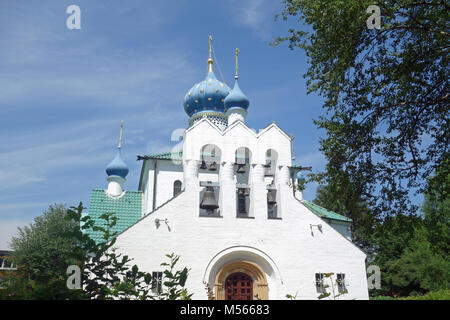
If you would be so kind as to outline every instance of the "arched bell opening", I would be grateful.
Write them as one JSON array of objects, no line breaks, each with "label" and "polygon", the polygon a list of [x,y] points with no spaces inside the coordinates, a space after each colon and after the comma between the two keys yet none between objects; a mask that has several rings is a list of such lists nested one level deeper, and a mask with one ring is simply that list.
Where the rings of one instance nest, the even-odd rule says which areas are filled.
[{"label": "arched bell opening", "polygon": [[265,154],[265,158],[264,171],[265,180],[269,182],[270,183],[274,183],[276,172],[278,158],[278,154],[276,150],[272,149],[268,149]]},{"label": "arched bell opening", "polygon": [[[235,155],[235,172],[237,179],[238,183],[240,183],[240,181],[248,183],[248,175],[250,170],[251,157],[252,157],[251,151],[246,147],[241,147],[236,150]],[[247,181],[242,181],[246,179]]]},{"label": "arched bell opening", "polygon": [[250,207],[250,188],[249,181],[251,165],[251,159],[252,155],[250,150],[246,147],[241,147],[236,150],[235,155],[235,173],[237,185],[236,190],[236,211],[237,217],[249,217]]},{"label": "arched bell opening", "polygon": [[200,216],[206,216],[211,217],[220,216],[219,203],[220,190],[219,183],[219,178],[221,158],[221,152],[220,148],[213,144],[207,144],[202,147],[200,154],[199,181],[202,188],[199,195],[199,212]]},{"label": "arched bell opening", "polygon": [[218,174],[220,167],[221,152],[220,148],[213,144],[208,144],[204,146],[203,146],[200,153],[200,158],[201,156],[200,163],[199,172],[201,172],[206,173],[204,172],[214,173]]}]

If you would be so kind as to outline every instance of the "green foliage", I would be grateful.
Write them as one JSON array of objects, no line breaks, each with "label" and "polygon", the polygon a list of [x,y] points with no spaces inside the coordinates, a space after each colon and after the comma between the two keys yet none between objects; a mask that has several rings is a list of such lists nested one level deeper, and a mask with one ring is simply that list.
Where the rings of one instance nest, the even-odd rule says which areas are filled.
[{"label": "green foliage", "polygon": [[[287,41],[291,49],[299,48],[305,51],[308,58],[309,67],[305,75],[309,91],[323,96],[326,114],[315,121],[318,128],[325,129],[327,135],[321,142],[321,150],[327,159],[325,172],[317,173],[311,178],[320,184],[316,203],[329,209],[350,216],[354,221],[353,230],[357,244],[369,254],[369,261],[380,266],[382,273],[382,290],[374,293],[406,295],[448,288],[449,219],[450,125],[448,80],[450,75],[449,61],[450,35],[448,28],[449,5],[446,1],[342,0],[283,0],[282,20],[297,19],[298,27],[290,29],[287,36],[276,38],[274,45]],[[382,22],[380,30],[368,30],[366,22],[369,16],[366,10],[371,5],[378,5],[381,10]],[[414,194],[425,193],[424,217],[416,216],[419,207],[411,201]]]},{"label": "green foliage", "polygon": [[[448,173],[449,144],[450,138],[448,104],[448,80],[450,75],[448,18],[450,6],[444,1],[413,2],[409,1],[353,0],[330,1],[326,0],[285,0],[281,17],[285,20],[292,18],[299,22],[298,27],[290,29],[287,36],[277,38],[273,44],[288,41],[290,49],[299,48],[304,49],[309,60],[309,67],[305,75],[309,92],[316,92],[324,97],[327,114],[315,121],[317,127],[327,130],[327,137],[321,141],[321,148],[328,161],[326,171],[317,177],[325,184],[333,183],[333,188],[351,183],[356,195],[366,202],[374,215],[391,215],[416,211],[417,207],[411,201],[412,191],[423,192],[426,188],[426,179],[440,164],[445,164]],[[381,8],[382,22],[381,30],[368,30],[366,22],[369,16],[366,11],[369,5],[377,5]],[[439,173],[434,178],[441,185],[446,176]]]},{"label": "green foliage", "polygon": [[378,295],[380,296],[370,297],[369,300],[393,300],[396,299],[390,296],[386,296]]},{"label": "green foliage", "polygon": [[6,273],[2,283],[3,289],[0,290],[0,297],[4,299],[55,299],[78,298],[79,293],[66,288],[66,267],[77,262],[70,255],[77,245],[76,239],[65,236],[76,224],[74,220],[64,220],[67,209],[61,204],[50,205],[42,215],[35,218],[33,223],[22,228],[18,228],[18,234],[12,238],[11,247],[14,251],[12,259],[19,270]]},{"label": "green foliage", "polygon": [[352,241],[362,249],[367,252],[373,252],[374,250],[371,240],[373,231],[373,227],[376,222],[368,205],[361,199],[361,195],[356,192],[349,181],[342,185],[337,184],[330,180],[330,183],[326,185],[319,185],[316,192],[316,197],[313,202],[327,209],[349,217],[353,220],[352,227]]},{"label": "green foliage", "polygon": [[450,300],[450,290],[439,290],[437,291],[433,291],[428,293],[424,295],[419,295],[401,298],[398,298],[398,300]]},{"label": "green foliage", "polygon": [[[446,256],[448,256],[450,252],[450,199],[449,195],[450,185],[450,174],[449,165],[450,159],[446,159],[444,164],[437,169],[437,173],[428,180],[428,191],[425,195],[425,201],[422,208],[424,215],[424,220],[425,226],[428,231],[428,238],[433,252],[440,252]],[[443,179],[439,177],[444,177]]]},{"label": "green foliage", "polygon": [[[400,215],[393,217],[386,218],[384,222],[376,227],[373,238],[377,246],[376,254],[373,255],[374,263],[380,266],[382,274],[382,289],[374,294],[381,294],[386,293],[397,296],[408,296],[415,293],[422,294],[431,291],[450,288],[450,262],[448,258],[449,231],[448,207],[440,202],[431,205],[427,199],[425,204],[425,217]],[[430,207],[435,209],[429,211]]]},{"label": "green foliage", "polygon": [[436,291],[428,292],[428,293],[424,295],[413,295],[408,297],[404,297],[394,298],[390,296],[381,296],[371,297],[370,300],[450,300],[450,290],[440,290]]},{"label": "green foliage", "polygon": [[286,293],[286,298],[290,300],[296,300],[298,293],[298,291],[295,295],[287,294]]},{"label": "green foliage", "polygon": [[[35,219],[35,223],[18,231],[20,236],[13,238],[14,260],[18,266],[18,270],[5,273],[0,292],[0,299],[152,299],[171,300],[180,299],[189,300],[192,295],[187,292],[185,286],[189,271],[186,267],[181,270],[174,270],[180,257],[173,254],[167,255],[170,261],[160,265],[165,267],[164,276],[165,281],[160,291],[156,294],[152,292],[153,279],[150,273],[140,271],[137,266],[131,264],[132,259],[125,255],[118,254],[114,247],[117,233],[109,231],[116,225],[117,219],[113,213],[106,213],[101,216],[102,221],[97,223],[88,216],[82,216],[83,207],[81,202],[78,207],[67,209],[60,205],[50,206],[49,210],[42,216]],[[67,288],[67,268],[71,265],[79,265],[81,272],[82,290],[71,290]],[[93,230],[101,232],[103,241],[96,243],[86,231]]]},{"label": "green foliage", "polygon": [[450,261],[445,257],[439,254],[433,253],[430,247],[430,243],[427,238],[426,229],[424,227],[415,229],[412,239],[409,242],[407,247],[403,251],[399,258],[386,261],[385,265],[386,269],[383,280],[389,287],[393,291],[398,295],[403,296],[407,296],[414,293],[419,294],[423,294],[429,291],[438,290],[442,288],[450,288]]}]

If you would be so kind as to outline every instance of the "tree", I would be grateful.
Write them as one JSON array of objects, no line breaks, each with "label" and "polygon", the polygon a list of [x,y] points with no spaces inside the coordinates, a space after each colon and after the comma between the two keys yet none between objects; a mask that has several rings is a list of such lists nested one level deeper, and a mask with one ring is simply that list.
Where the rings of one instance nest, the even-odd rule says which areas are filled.
[{"label": "tree", "polygon": [[395,292],[397,295],[406,296],[413,294],[424,294],[431,291],[450,288],[450,262],[447,257],[435,252],[431,248],[432,244],[429,240],[426,228],[422,225],[414,229],[412,239],[409,240],[407,245],[398,258],[386,261],[384,266],[386,271],[382,280],[389,289],[390,292]]},{"label": "tree", "polygon": [[[316,92],[324,97],[324,107],[327,113],[314,122],[318,127],[326,130],[327,136],[321,142],[321,149],[329,162],[324,175],[342,186],[347,178],[376,215],[394,215],[400,213],[415,213],[419,207],[411,202],[411,189],[419,193],[425,190],[427,177],[442,163],[448,164],[450,139],[448,103],[449,99],[449,44],[448,18],[450,7],[446,1],[342,0],[335,1],[323,0],[284,0],[281,16],[285,21],[294,16],[300,22],[298,30],[291,28],[287,36],[277,38],[272,44],[288,41],[290,49],[299,48],[304,49],[308,57],[309,67],[306,73],[308,92]],[[366,11],[369,5],[379,5],[383,21],[380,30],[368,28],[366,22],[370,15]],[[434,179],[441,183],[446,177],[438,174]],[[345,172],[343,180],[339,172]]]},{"label": "tree", "polygon": [[449,254],[450,232],[450,210],[447,187],[450,181],[450,176],[447,171],[444,185],[436,183],[435,177],[444,174],[440,171],[449,168],[445,163],[428,181],[428,188],[429,192],[425,194],[425,201],[422,208],[424,215],[399,215],[387,218],[374,229],[373,239],[376,247],[376,252],[373,256],[375,264],[380,266],[382,273],[382,288],[380,293],[405,296],[413,294],[424,294],[430,291],[439,290],[448,290],[450,286],[450,265]]},{"label": "tree", "polygon": [[353,220],[352,227],[352,241],[363,250],[368,253],[374,250],[371,238],[374,226],[376,222],[374,219],[370,209],[366,203],[362,200],[361,195],[354,190],[351,183],[347,183],[342,185],[336,184],[331,180],[329,184],[323,185],[319,185],[316,192],[316,197],[313,202],[327,209],[351,218]]},{"label": "tree", "polygon": [[6,286],[2,294],[6,294],[9,298],[20,299],[55,299],[76,298],[79,293],[69,290],[66,285],[66,267],[77,262],[70,256],[77,244],[76,239],[65,236],[76,224],[73,220],[64,220],[67,209],[63,204],[55,204],[50,206],[42,215],[35,218],[33,223],[22,228],[18,228],[18,234],[12,238],[11,245],[13,252],[12,258],[18,269],[17,271],[11,272],[7,275],[4,282]]},{"label": "tree", "polygon": [[[428,234],[428,238],[431,244],[431,249],[436,253],[440,253],[445,256],[449,256],[450,250],[450,200],[449,196],[450,184],[450,174],[448,162],[450,162],[450,160],[446,159],[444,164],[437,169],[437,173],[428,180],[428,192],[424,195],[425,199],[422,209],[424,213],[424,221]],[[441,177],[445,177],[442,179],[438,179]]]},{"label": "tree", "polygon": [[[174,270],[180,257],[174,254],[166,255],[170,262],[160,264],[165,267],[163,284],[155,294],[151,288],[155,284],[159,287],[150,273],[140,271],[137,265],[132,265],[129,257],[117,253],[114,246],[117,233],[110,232],[117,222],[117,218],[114,213],[105,213],[100,217],[101,221],[94,221],[89,215],[81,216],[84,208],[80,202],[79,206],[68,209],[61,205],[50,206],[49,210],[42,216],[35,218],[34,224],[19,230],[19,236],[13,238],[12,247],[15,251],[13,258],[18,267],[18,271],[10,272],[4,279],[0,293],[0,299],[143,299],[159,299],[163,300],[190,299],[192,295],[188,293],[185,287],[189,271],[186,267],[181,270]],[[68,279],[67,271],[69,266],[79,266],[81,274],[82,288],[78,289],[69,289],[67,285]],[[96,243],[86,231],[90,229],[101,232],[103,241]]]}]

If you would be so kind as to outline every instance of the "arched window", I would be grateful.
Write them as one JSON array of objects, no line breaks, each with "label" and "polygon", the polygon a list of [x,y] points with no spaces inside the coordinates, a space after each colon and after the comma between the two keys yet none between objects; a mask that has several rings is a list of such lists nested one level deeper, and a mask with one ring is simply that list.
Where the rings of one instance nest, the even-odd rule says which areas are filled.
[{"label": "arched window", "polygon": [[269,149],[266,151],[265,158],[265,166],[264,164],[265,170],[265,175],[268,176],[274,176],[276,171],[276,165],[278,158],[278,153],[273,149]]},{"label": "arched window", "polygon": [[173,196],[174,196],[178,195],[181,191],[182,184],[180,180],[176,180],[173,185]]},{"label": "arched window", "polygon": [[218,168],[220,163],[221,151],[218,147],[212,144],[208,144],[208,145],[203,146],[201,150],[201,164],[200,169],[202,170],[217,171]]}]

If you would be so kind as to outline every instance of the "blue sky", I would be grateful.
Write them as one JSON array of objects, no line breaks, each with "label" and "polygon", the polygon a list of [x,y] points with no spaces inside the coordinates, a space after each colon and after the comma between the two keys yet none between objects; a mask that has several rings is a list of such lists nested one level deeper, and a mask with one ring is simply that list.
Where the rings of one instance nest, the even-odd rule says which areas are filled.
[{"label": "blue sky", "polygon": [[[87,206],[92,188],[106,188],[105,167],[115,154],[121,119],[125,122],[122,154],[130,169],[125,187],[133,191],[137,188],[141,163],[136,161],[136,155],[168,151],[177,143],[170,140],[172,130],[187,127],[188,118],[183,110],[182,99],[190,87],[205,77],[209,34],[213,35],[213,44],[216,57],[215,72],[217,77],[232,87],[234,71],[234,49],[240,48],[239,63],[240,86],[250,100],[247,124],[258,130],[275,120],[286,133],[295,135],[296,164],[311,166],[316,170],[324,169],[325,161],[319,150],[319,138],[325,134],[314,127],[312,120],[323,113],[320,96],[306,95],[306,83],[302,76],[307,70],[306,55],[300,50],[290,51],[285,44],[273,48],[268,44],[275,36],[286,34],[290,24],[272,18],[282,9],[278,1],[264,0],[182,1],[130,0],[126,1],[96,0],[47,1],[1,0],[0,6],[0,133],[0,249],[4,249],[17,228],[29,223],[53,202],[76,206],[80,200]],[[81,30],[68,30],[66,26],[66,8],[73,3],[81,8]],[[314,197],[316,185],[309,185],[303,196],[311,201]]]}]

